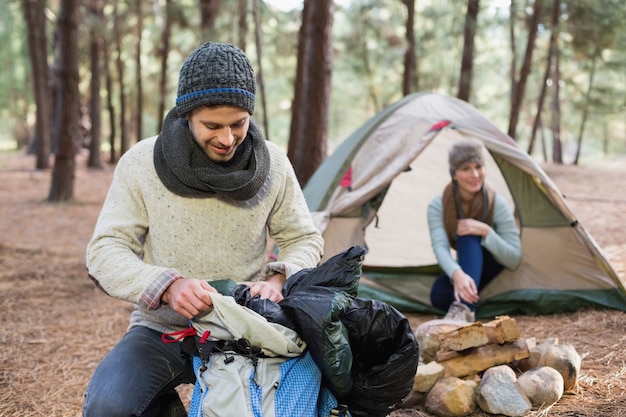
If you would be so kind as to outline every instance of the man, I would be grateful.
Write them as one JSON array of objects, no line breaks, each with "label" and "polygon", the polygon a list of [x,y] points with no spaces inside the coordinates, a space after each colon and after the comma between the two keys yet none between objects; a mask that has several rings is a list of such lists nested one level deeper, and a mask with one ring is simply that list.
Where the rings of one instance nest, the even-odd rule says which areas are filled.
[{"label": "man", "polygon": [[[181,356],[177,345],[162,343],[161,335],[189,327],[189,319],[212,309],[212,281],[224,279],[250,282],[250,293],[279,302],[286,279],[298,270],[316,266],[322,256],[323,240],[313,223],[292,167],[281,149],[264,139],[251,117],[254,110],[256,84],[252,66],[242,51],[231,45],[208,42],[196,49],[181,67],[176,104],[166,117],[160,136],[139,142],[120,159],[86,254],[89,275],[107,294],[134,304],[128,332],[97,367],[85,394],[84,416],[186,416],[185,409],[175,390],[177,385],[194,382],[192,367]],[[277,261],[264,265],[268,234],[280,248]],[[261,275],[263,266],[271,272]]]}]

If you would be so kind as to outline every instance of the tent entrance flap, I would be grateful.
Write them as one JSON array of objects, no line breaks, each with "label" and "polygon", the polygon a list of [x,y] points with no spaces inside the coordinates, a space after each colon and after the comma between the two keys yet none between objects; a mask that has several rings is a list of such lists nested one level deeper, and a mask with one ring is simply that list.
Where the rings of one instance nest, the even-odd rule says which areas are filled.
[{"label": "tent entrance flap", "polygon": [[[452,128],[444,128],[431,141],[426,143],[417,157],[410,165],[410,169],[399,173],[388,186],[388,190],[376,215],[376,221],[369,224],[364,235],[368,250],[363,265],[384,265],[398,267],[431,265],[437,262],[431,248],[427,222],[427,205],[435,196],[440,194],[445,186],[450,180],[447,161],[447,150],[457,141],[468,136]],[[485,164],[490,185],[503,195],[513,209],[513,200],[506,181],[493,158],[486,153]]]}]

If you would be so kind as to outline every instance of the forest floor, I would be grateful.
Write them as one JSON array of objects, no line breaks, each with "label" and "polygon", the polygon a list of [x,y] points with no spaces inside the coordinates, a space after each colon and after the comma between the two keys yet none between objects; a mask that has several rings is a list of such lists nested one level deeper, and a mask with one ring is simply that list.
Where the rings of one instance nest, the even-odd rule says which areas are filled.
[{"label": "forest floor", "polygon": [[[86,170],[83,156],[79,156],[74,189],[75,201],[67,204],[50,204],[45,202],[50,186],[51,171],[34,171],[34,158],[17,153],[0,153],[0,364],[0,417],[69,417],[80,416],[85,388],[97,364],[125,332],[131,307],[126,303],[108,297],[96,288],[87,276],[84,264],[84,252],[112,176],[112,166],[105,166],[103,170]],[[626,416],[626,312],[602,310],[534,317],[514,316],[524,336],[535,337],[539,342],[548,338],[558,338],[560,342],[572,344],[582,357],[582,368],[576,393],[567,395],[550,409],[532,411],[530,416]],[[626,200],[624,182],[626,175],[626,158],[581,166],[544,165],[545,169],[566,196],[566,200],[585,228],[595,239],[618,274],[623,278],[626,273]],[[430,416],[418,408],[393,411],[392,417]],[[414,327],[434,316],[408,315]],[[188,387],[181,390],[184,398],[192,391]],[[477,411],[473,416],[488,416]]]}]

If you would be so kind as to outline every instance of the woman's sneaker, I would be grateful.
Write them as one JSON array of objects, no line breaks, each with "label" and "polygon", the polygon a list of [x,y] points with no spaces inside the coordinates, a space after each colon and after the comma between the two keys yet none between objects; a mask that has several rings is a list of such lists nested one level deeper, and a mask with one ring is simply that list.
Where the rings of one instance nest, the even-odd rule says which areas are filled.
[{"label": "woman's sneaker", "polygon": [[455,322],[473,323],[475,320],[475,312],[471,311],[469,307],[463,303],[453,302],[450,306],[447,313],[444,317],[444,320],[457,321]]}]

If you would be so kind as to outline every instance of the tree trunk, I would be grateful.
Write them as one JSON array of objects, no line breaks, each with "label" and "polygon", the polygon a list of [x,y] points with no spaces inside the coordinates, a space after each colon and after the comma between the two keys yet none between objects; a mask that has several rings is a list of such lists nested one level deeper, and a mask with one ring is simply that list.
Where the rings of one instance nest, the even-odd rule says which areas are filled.
[{"label": "tree trunk", "polygon": [[89,11],[91,23],[90,32],[90,61],[91,73],[90,96],[90,114],[91,126],[89,148],[89,157],[87,163],[87,167],[100,169],[102,166],[100,148],[101,148],[102,102],[100,94],[102,68],[101,64],[102,44],[102,28],[104,23],[103,16],[103,4],[101,0],[92,0],[86,3]]},{"label": "tree trunk", "polygon": [[270,140],[269,133],[269,121],[267,107],[267,103],[265,91],[264,74],[262,64],[262,58],[263,54],[262,45],[262,22],[259,4],[259,0],[253,0],[254,33],[255,37],[255,44],[257,55],[257,65],[258,69],[257,74],[257,95],[260,99],[262,114],[261,122],[265,131],[266,139]]},{"label": "tree trunk", "polygon": [[558,32],[560,7],[560,0],[555,0],[552,12],[552,26],[554,41],[552,44],[553,49],[552,54],[553,65],[552,78],[553,95],[551,108],[552,112],[552,121],[551,125],[553,137],[552,150],[552,160],[554,163],[563,164],[560,131],[560,76]]},{"label": "tree trunk", "polygon": [[[532,155],[536,138],[536,133],[538,129],[541,125],[541,114],[543,110],[543,107],[547,90],[547,87],[551,72],[553,47],[552,46],[553,40],[551,36],[550,42],[544,75],[543,79],[538,100],[537,109],[534,121],[527,151],[528,155]],[[545,147],[544,152],[545,154]]]},{"label": "tree trunk", "polygon": [[159,52],[161,56],[161,69],[159,87],[159,102],[157,120],[159,120],[159,126],[158,131],[161,132],[163,120],[165,116],[165,98],[167,95],[167,71],[168,73],[167,63],[170,50],[170,43],[172,20],[170,16],[172,4],[172,0],[165,0],[164,19],[164,27],[160,43],[161,47]]},{"label": "tree trunk", "polygon": [[50,148],[52,153],[55,154],[58,150],[58,142],[60,126],[60,117],[58,104],[59,96],[61,93],[61,61],[60,63],[61,55],[59,52],[60,48],[60,42],[58,17],[53,37],[53,50],[52,55],[53,59],[51,67],[49,71],[49,87],[51,92],[51,96],[50,100],[51,104],[51,122],[52,130],[50,138],[51,142]]},{"label": "tree trunk", "polygon": [[79,60],[78,47],[79,0],[61,0],[58,20],[59,34],[60,90],[57,105],[60,123],[58,134],[58,149],[55,160],[50,191],[48,200],[52,202],[67,201],[72,200],[74,187],[76,146],[79,136],[79,107],[80,103],[78,85],[78,64]]},{"label": "tree trunk", "polygon": [[[246,41],[248,32],[248,0],[239,0],[238,3],[238,44],[241,49],[245,52],[246,51],[247,43]],[[258,0],[253,0],[254,3],[253,8],[258,8]]]},{"label": "tree trunk", "polygon": [[518,122],[526,87],[527,80],[531,70],[532,59],[538,27],[541,17],[543,9],[543,0],[535,0],[532,17],[529,26],[528,37],[525,54],[516,88],[513,94],[511,110],[509,120],[508,135],[516,140],[516,129]]},{"label": "tree trunk", "polygon": [[221,4],[221,0],[199,0],[200,15],[201,19],[201,23],[202,43],[209,40],[213,37],[211,35],[215,25],[216,16],[218,15]]},{"label": "tree trunk", "polygon": [[509,34],[510,38],[511,54],[510,79],[511,80],[510,91],[510,106],[512,109],[514,101],[513,97],[516,90],[517,80],[517,45],[515,31],[515,26],[516,6],[515,0],[510,0],[509,13],[510,21]]},{"label": "tree trunk", "polygon": [[105,77],[107,94],[106,97],[107,108],[109,117],[109,144],[110,148],[109,163],[112,164],[116,163],[117,159],[116,152],[116,140],[115,142],[117,131],[116,112],[113,100],[113,78],[111,72],[111,64],[109,58],[110,52],[109,43],[104,39],[103,49],[104,65],[104,73]]},{"label": "tree trunk", "polygon": [[417,69],[416,46],[414,30],[415,12],[415,0],[403,0],[407,8],[406,39],[407,44],[404,59],[403,90],[403,95],[405,96],[417,90]]},{"label": "tree trunk", "polygon": [[135,137],[139,140],[143,139],[143,89],[142,64],[141,60],[142,52],[143,15],[142,4],[142,0],[135,0],[135,4],[137,17],[137,29],[136,34],[137,38],[135,59],[136,61],[135,75],[136,95],[136,117],[135,121],[136,127],[136,133]]},{"label": "tree trunk", "polygon": [[544,162],[548,162],[547,145],[545,130],[542,118],[540,115],[539,121],[539,125],[541,136],[541,146],[543,158]]},{"label": "tree trunk", "polygon": [[120,156],[124,154],[129,148],[129,141],[127,136],[126,107],[126,96],[124,80],[125,66],[122,57],[122,24],[123,18],[120,16],[118,8],[118,2],[116,1],[114,8],[114,37],[115,47],[117,52],[115,61],[117,76],[118,75],[120,112],[119,118],[120,136]]},{"label": "tree trunk", "polygon": [[363,7],[360,7],[358,12],[360,16],[354,23],[356,36],[354,37],[358,39],[358,47],[360,48],[362,63],[363,61],[363,70],[368,93],[371,101],[374,112],[378,112],[381,108],[378,97],[377,90],[378,86],[374,80],[372,66],[370,63],[365,24],[366,17],[364,15],[365,11]]},{"label": "tree trunk", "polygon": [[28,44],[32,70],[32,76],[36,106],[35,142],[36,146],[36,169],[50,169],[50,140],[52,119],[49,82],[49,68],[47,58],[46,23],[45,12],[46,0],[23,0],[23,8],[26,24]]},{"label": "tree trunk", "polygon": [[470,98],[473,73],[474,40],[477,26],[477,19],[479,8],[479,0],[468,0],[464,31],[464,43],[459,83],[459,88],[457,96],[460,99],[469,102]]},{"label": "tree trunk", "polygon": [[592,56],[591,64],[591,68],[589,73],[589,77],[587,89],[585,95],[583,106],[583,111],[577,142],[576,152],[573,164],[576,165],[578,164],[581,152],[582,144],[586,122],[588,118],[589,111],[591,98],[591,93],[593,86],[595,73],[598,59],[601,55],[601,50],[598,48],[596,48]]},{"label": "tree trunk", "polygon": [[288,156],[292,163],[301,186],[304,186],[317,168],[326,157],[327,147],[330,93],[332,69],[332,31],[334,4],[332,0],[305,0],[302,15],[302,25],[299,32],[298,45],[298,58],[291,126],[288,150]]}]

